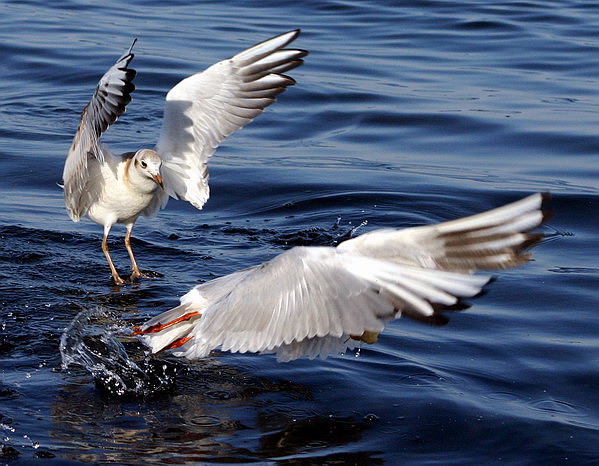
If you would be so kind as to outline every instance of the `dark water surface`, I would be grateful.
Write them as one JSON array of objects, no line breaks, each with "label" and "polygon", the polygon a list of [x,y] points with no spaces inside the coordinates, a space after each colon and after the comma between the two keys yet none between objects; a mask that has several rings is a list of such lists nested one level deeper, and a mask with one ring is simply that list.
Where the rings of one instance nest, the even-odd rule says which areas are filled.
[{"label": "dark water surface", "polygon": [[[492,2],[466,1],[286,1],[267,3],[232,1],[29,1],[1,1],[0,7],[0,463],[27,464],[40,457],[59,463],[154,463],[215,462],[378,464],[596,464],[599,460],[599,215],[599,10],[593,2],[561,1]],[[333,244],[358,225],[358,232],[435,222],[484,210],[537,191],[551,191],[555,216],[543,230],[548,238],[535,249],[535,262],[502,274],[468,311],[454,315],[448,326],[434,329],[402,319],[391,324],[378,343],[342,357],[277,365],[274,357],[220,354],[194,364],[165,356],[148,362],[175,382],[147,396],[118,396],[95,384],[89,372],[75,365],[63,371],[59,346],[62,333],[82,311],[89,332],[118,332],[172,306],[193,284],[261,262],[294,244]],[[142,268],[159,272],[162,276],[114,291],[100,246],[101,228],[88,220],[76,225],[67,218],[59,187],[63,161],[80,115],[100,76],[137,36],[135,67],[138,71],[134,101],[105,139],[116,152],[154,145],[160,127],[163,95],[180,79],[269,36],[301,26],[303,33],[295,44],[311,51],[305,65],[292,73],[299,83],[248,127],[227,139],[211,161],[211,198],[202,212],[175,200],[156,219],[137,222],[134,245]],[[121,227],[114,228],[110,243],[118,268],[128,268]],[[141,347],[122,334],[119,339],[136,362],[144,361]]]}]

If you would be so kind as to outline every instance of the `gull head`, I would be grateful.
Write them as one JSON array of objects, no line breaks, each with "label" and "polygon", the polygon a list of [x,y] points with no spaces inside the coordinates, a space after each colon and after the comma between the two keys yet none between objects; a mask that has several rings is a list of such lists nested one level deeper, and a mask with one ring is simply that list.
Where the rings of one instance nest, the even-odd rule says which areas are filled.
[{"label": "gull head", "polygon": [[135,171],[143,178],[152,180],[156,184],[163,188],[163,182],[160,170],[162,161],[157,152],[150,149],[142,149],[137,151],[133,158],[133,166],[135,167]]}]

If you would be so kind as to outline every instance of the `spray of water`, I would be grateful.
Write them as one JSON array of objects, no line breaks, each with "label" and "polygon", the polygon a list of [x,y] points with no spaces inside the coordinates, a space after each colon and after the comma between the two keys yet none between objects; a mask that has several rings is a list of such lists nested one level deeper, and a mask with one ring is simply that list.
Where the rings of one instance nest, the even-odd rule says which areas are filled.
[{"label": "spray of water", "polygon": [[62,366],[65,370],[74,365],[82,367],[92,375],[98,387],[109,395],[118,397],[125,396],[149,396],[166,391],[173,387],[177,370],[176,366],[167,362],[146,357],[135,363],[130,357],[121,341],[107,327],[106,321],[111,319],[107,312],[99,309],[81,311],[65,330],[61,336],[60,349],[62,360]]}]

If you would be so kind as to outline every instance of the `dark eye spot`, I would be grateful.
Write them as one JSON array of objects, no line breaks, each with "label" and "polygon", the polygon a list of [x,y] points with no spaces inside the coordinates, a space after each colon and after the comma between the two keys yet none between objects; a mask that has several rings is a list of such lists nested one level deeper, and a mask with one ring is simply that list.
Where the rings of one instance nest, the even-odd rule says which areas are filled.
[{"label": "dark eye spot", "polygon": [[146,164],[145,160],[142,160],[140,163],[140,164],[143,169],[146,169],[147,167],[147,162]]}]

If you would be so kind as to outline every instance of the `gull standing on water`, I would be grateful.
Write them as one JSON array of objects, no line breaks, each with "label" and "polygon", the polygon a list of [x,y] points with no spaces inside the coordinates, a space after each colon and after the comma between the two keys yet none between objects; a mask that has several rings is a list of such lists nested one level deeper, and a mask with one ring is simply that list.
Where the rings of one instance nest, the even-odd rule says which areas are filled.
[{"label": "gull standing on water", "polygon": [[174,354],[192,359],[208,356],[211,350],[218,348],[224,351],[275,353],[280,361],[289,361],[303,356],[322,357],[354,347],[359,341],[374,343],[387,322],[403,315],[435,325],[443,325],[447,320],[440,312],[445,308],[459,305],[459,299],[476,296],[490,280],[489,276],[472,274],[479,269],[495,270],[517,266],[532,258],[525,250],[539,241],[544,235],[528,232],[543,223],[548,216],[542,209],[545,194],[534,194],[516,202],[476,215],[434,225],[413,227],[401,230],[390,229],[376,230],[343,242],[336,247],[295,247],[258,266],[236,272],[196,286],[181,298],[180,305],[151,319],[134,330],[154,352],[179,348]]},{"label": "gull standing on water", "polygon": [[131,281],[143,275],[135,260],[130,242],[133,225],[140,215],[152,216],[165,207],[169,197],[186,200],[200,210],[209,197],[207,160],[225,137],[246,125],[275,100],[275,96],[296,82],[284,73],[302,64],[306,50],[283,49],[299,35],[300,30],[294,30],[262,42],[181,81],[167,93],[162,128],[156,147],[116,155],[100,142],[101,135],[124,112],[135,86],[132,82],[136,73],[129,65],[134,56],[131,49],[116,62],[102,77],[89,104],[84,108],[78,128],[66,159],[63,174],[65,204],[70,218],[77,223],[83,215],[104,227],[102,246],[115,284],[125,283],[117,271],[108,251],[107,238],[111,228],[116,222],[126,225],[125,243],[132,265]]}]

